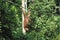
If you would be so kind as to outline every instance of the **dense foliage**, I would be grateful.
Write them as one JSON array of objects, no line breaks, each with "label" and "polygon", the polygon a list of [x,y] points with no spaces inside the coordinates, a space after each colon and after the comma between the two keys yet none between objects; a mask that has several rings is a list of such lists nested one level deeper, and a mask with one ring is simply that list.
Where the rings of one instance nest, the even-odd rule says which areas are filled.
[{"label": "dense foliage", "polygon": [[[26,35],[23,35],[22,32],[22,15],[21,17],[22,13],[20,6],[21,8],[21,0],[16,0],[14,1],[10,0],[10,1],[14,2],[12,3],[2,0],[0,0],[0,11],[1,15],[0,13],[1,18],[0,25],[1,25],[0,28],[0,40],[60,40],[60,16],[56,11],[56,1],[54,0],[34,0],[34,2],[30,2],[29,7],[28,5],[28,9],[32,10],[31,11],[31,17],[30,15],[31,22],[30,20],[28,27],[29,25],[29,33],[28,31]],[[17,4],[19,5],[16,5]]]}]

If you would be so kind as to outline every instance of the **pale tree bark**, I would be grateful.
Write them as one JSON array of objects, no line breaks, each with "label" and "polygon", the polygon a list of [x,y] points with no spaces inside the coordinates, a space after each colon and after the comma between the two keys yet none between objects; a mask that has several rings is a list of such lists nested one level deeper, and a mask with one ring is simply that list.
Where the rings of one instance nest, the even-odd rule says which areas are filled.
[{"label": "pale tree bark", "polygon": [[22,0],[22,31],[24,35],[26,34],[26,30],[24,28],[24,13],[28,12],[27,11],[27,0]]}]

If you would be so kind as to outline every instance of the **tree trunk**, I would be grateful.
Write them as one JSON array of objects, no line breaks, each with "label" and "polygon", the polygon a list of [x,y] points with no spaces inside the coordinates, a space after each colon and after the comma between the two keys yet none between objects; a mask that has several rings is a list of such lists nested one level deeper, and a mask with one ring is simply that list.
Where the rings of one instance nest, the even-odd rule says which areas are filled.
[{"label": "tree trunk", "polygon": [[24,28],[24,13],[28,12],[27,11],[27,0],[22,0],[22,31],[24,35],[26,34],[26,30]]}]

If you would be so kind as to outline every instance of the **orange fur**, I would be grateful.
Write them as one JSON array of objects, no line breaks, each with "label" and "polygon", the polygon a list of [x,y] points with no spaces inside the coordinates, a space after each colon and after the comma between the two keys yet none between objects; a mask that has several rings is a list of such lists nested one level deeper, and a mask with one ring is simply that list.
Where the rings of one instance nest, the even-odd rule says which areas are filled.
[{"label": "orange fur", "polygon": [[28,29],[28,25],[30,18],[30,12],[28,12],[28,16],[25,12],[24,15],[24,28],[26,31],[30,30]]}]

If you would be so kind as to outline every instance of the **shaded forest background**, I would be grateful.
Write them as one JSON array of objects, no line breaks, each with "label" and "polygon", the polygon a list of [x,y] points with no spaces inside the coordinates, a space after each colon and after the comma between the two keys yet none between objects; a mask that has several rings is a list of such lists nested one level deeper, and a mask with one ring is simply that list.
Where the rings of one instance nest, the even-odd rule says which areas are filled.
[{"label": "shaded forest background", "polygon": [[20,7],[21,7],[21,1],[23,0],[0,0],[0,19],[1,17],[0,26],[0,40],[60,40],[60,14],[57,6],[59,6],[58,2],[59,4],[59,1],[55,0],[34,0],[34,2],[32,2],[28,0],[29,4],[28,9],[32,10],[31,11],[31,17],[30,15],[31,22],[30,20],[28,27],[29,25],[29,33],[28,31],[26,35],[23,35],[22,32],[22,11]]}]

